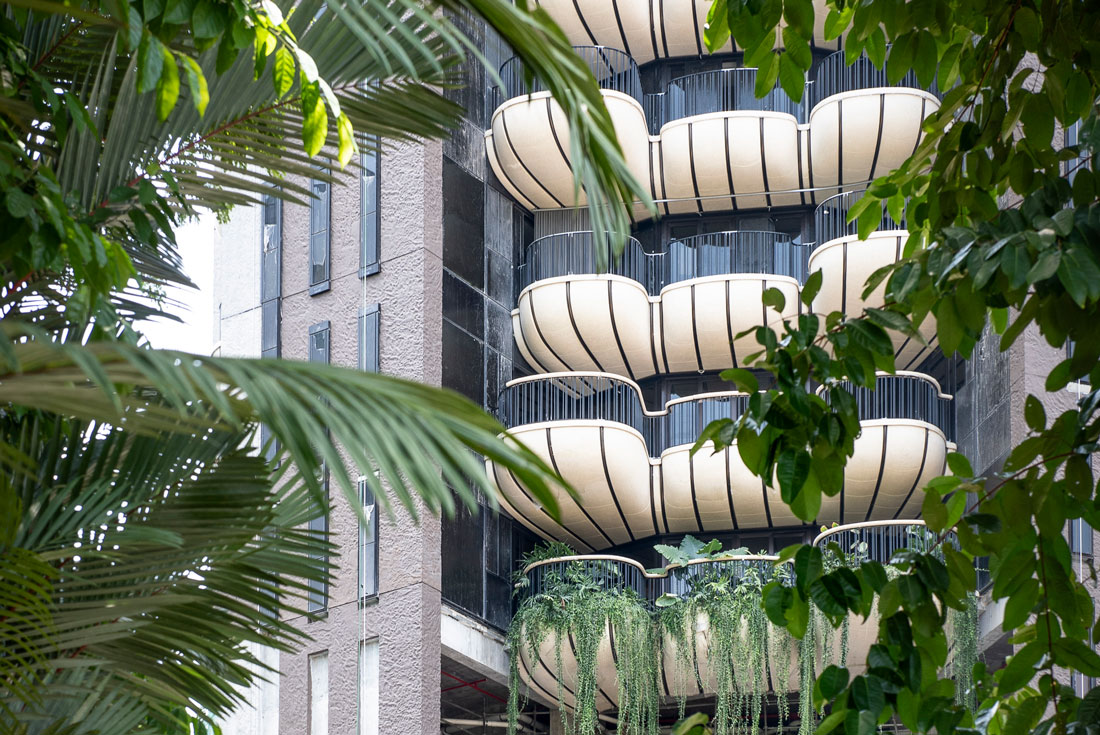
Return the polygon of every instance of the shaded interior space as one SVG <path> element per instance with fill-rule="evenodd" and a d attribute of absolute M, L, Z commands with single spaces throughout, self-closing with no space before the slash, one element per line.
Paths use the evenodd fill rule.
<path fill-rule="evenodd" d="M 440 686 L 441 697 L 440 706 L 441 717 L 440 728 L 441 735 L 501 735 L 507 731 L 507 712 L 508 686 L 484 675 L 447 657 L 441 657 Z M 523 699 L 517 732 L 521 735 L 548 735 L 551 731 L 551 710 L 532 699 L 523 704 Z"/>

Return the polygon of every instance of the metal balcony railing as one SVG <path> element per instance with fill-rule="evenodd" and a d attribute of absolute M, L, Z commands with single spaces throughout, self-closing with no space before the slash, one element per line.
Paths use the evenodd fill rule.
<path fill-rule="evenodd" d="M 577 420 L 601 420 L 630 426 L 642 434 L 652 457 L 672 447 L 694 443 L 704 427 L 712 421 L 722 418 L 737 420 L 747 408 L 749 396 L 735 392 L 708 393 L 671 400 L 661 410 L 649 411 L 644 405 L 639 387 L 631 381 L 605 373 L 575 372 L 539 375 L 512 381 L 502 392 L 499 404 L 501 423 L 510 428 L 536 423 Z M 955 441 L 955 415 L 950 396 L 943 395 L 935 379 L 916 373 L 900 373 L 893 375 L 880 374 L 874 390 L 854 386 L 845 380 L 839 386 L 855 395 L 860 421 L 895 418 L 926 421 L 942 430 L 949 441 Z"/>
<path fill-rule="evenodd" d="M 903 550 L 927 552 L 936 547 L 937 535 L 928 530 L 923 521 L 911 520 L 890 520 L 847 524 L 827 529 L 815 538 L 812 545 L 822 547 L 835 544 L 840 549 L 841 559 L 836 560 L 848 566 L 857 566 L 864 561 L 875 561 L 888 564 L 896 552 Z"/>
<path fill-rule="evenodd" d="M 764 97 L 758 98 L 755 93 L 757 68 L 732 68 L 708 71 L 682 76 L 669 82 L 664 92 L 646 95 L 643 104 L 651 135 L 657 135 L 666 123 L 683 118 L 709 113 L 742 110 L 777 112 L 789 114 L 801 120 L 803 116 L 803 105 L 792 100 L 777 83 Z"/>
<path fill-rule="evenodd" d="M 589 68 L 601 89 L 621 92 L 642 103 L 641 83 L 637 65 L 631 56 L 615 48 L 600 46 L 574 46 L 574 50 Z M 545 85 L 536 78 L 528 79 L 528 70 L 519 57 L 513 57 L 500 66 L 499 74 L 503 86 L 492 86 L 489 91 L 487 105 L 486 120 L 490 120 L 494 111 L 506 100 L 537 92 L 547 91 Z"/>
<path fill-rule="evenodd" d="M 951 397 L 942 393 L 939 385 L 933 378 L 917 373 L 900 372 L 894 375 L 879 374 L 874 390 L 855 386 L 844 380 L 839 386 L 854 394 L 858 408 L 858 416 L 861 421 L 881 419 L 914 419 L 928 422 L 943 431 L 948 441 L 955 441 L 956 418 Z"/>
<path fill-rule="evenodd" d="M 831 96 L 846 92 L 880 87 L 921 88 L 915 73 L 911 71 L 894 84 L 889 81 L 885 69 L 879 69 L 866 56 L 862 56 L 849 66 L 846 62 L 844 51 L 838 51 L 825 58 L 814 68 L 804 101 L 804 108 L 808 113 L 820 102 Z M 934 84 L 930 91 L 939 96 Z"/>
<path fill-rule="evenodd" d="M 629 278 L 643 285 L 651 295 L 657 295 L 665 286 L 695 278 L 742 273 L 753 273 L 788 276 L 802 282 L 806 274 L 806 248 L 794 242 L 788 234 L 765 231 L 736 231 L 704 234 L 671 241 L 664 253 L 646 253 L 636 239 L 630 237 L 619 257 L 614 257 L 610 241 L 591 231 L 551 234 L 533 241 L 526 249 L 523 261 L 516 270 L 516 297 L 526 287 L 537 281 L 560 276 L 597 273 L 597 254 L 603 250 L 608 273 Z"/>
<path fill-rule="evenodd" d="M 814 228 L 816 240 L 812 248 L 833 240 L 858 235 L 858 223 L 854 221 L 850 223 L 847 220 L 850 209 L 864 195 L 865 191 L 861 190 L 841 193 L 830 197 L 817 206 L 814 213 Z M 881 219 L 875 230 L 904 230 L 908 227 L 903 215 L 901 222 L 895 221 L 886 210 L 885 206 L 881 206 Z"/>
<path fill-rule="evenodd" d="M 648 571 L 636 561 L 623 557 L 608 555 L 587 555 L 555 558 L 530 564 L 523 572 L 526 581 L 517 584 L 517 596 L 522 599 L 560 590 L 562 584 L 579 588 L 594 586 L 602 590 L 632 591 L 641 599 L 651 604 L 666 594 L 683 595 L 700 582 L 722 582 L 735 585 L 751 575 L 763 583 L 775 579 L 774 566 L 779 557 L 759 555 L 738 555 L 715 559 L 695 560 L 684 566 L 672 565 L 659 571 Z M 785 575 L 778 575 L 782 582 Z"/>

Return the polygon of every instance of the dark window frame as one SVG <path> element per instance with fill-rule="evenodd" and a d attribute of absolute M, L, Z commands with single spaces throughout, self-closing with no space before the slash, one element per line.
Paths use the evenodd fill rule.
<path fill-rule="evenodd" d="M 309 294 L 313 296 L 329 290 L 331 283 L 331 250 L 331 196 L 332 184 L 326 180 L 314 178 L 310 181 L 311 198 L 309 208 Z M 316 255 L 323 251 L 324 257 L 323 263 L 318 262 Z M 318 185 L 324 185 L 323 196 L 318 196 Z M 320 275 L 317 270 L 321 269 Z"/>
<path fill-rule="evenodd" d="M 309 326 L 308 357 L 310 363 L 329 364 L 331 352 L 331 324 L 328 320 Z M 307 611 L 319 616 L 327 613 L 329 602 L 329 585 L 325 582 L 311 582 L 309 596 L 307 602 Z M 308 527 L 310 531 L 327 535 L 330 531 L 328 512 L 323 512 L 316 517 L 309 520 Z M 322 491 L 327 505 L 330 497 L 330 488 L 329 483 L 330 475 L 327 464 L 323 462 L 321 472 Z M 323 350 L 314 342 L 323 335 Z M 325 561 L 327 566 L 328 558 L 324 556 Z"/>
<path fill-rule="evenodd" d="M 358 573 L 358 595 L 361 603 L 377 598 L 379 591 L 379 530 L 376 499 L 365 478 L 360 478 L 358 482 L 358 497 L 367 517 L 367 522 L 359 522 L 357 555 Z M 369 578 L 364 577 L 369 571 Z"/>
<path fill-rule="evenodd" d="M 358 315 L 358 370 L 370 372 L 380 372 L 380 304 L 376 303 L 361 308 Z M 369 341 L 373 341 L 373 348 L 369 347 Z"/>
<path fill-rule="evenodd" d="M 360 154 L 360 257 L 358 275 L 363 278 L 380 272 L 381 211 L 381 151 L 375 138 L 365 142 Z M 373 182 L 370 186 L 374 192 L 369 192 L 365 174 L 368 160 L 372 165 Z M 368 210 L 368 193 L 373 193 L 373 210 Z"/>

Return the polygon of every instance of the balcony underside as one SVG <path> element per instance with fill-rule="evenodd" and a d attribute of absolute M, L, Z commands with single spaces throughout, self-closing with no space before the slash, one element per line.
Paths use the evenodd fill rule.
<path fill-rule="evenodd" d="M 562 521 L 559 526 L 509 473 L 489 463 L 488 470 L 501 491 L 504 507 L 518 520 L 544 539 L 564 541 L 579 551 L 597 551 L 657 534 L 712 532 L 797 525 L 801 523 L 781 500 L 777 489 L 769 488 L 746 468 L 735 448 L 714 454 L 704 449 L 690 457 L 690 445 L 673 446 L 653 460 L 642 434 L 627 425 L 603 420 L 573 420 L 521 425 L 508 432 L 550 464 L 579 493 L 577 502 L 561 491 L 557 494 Z M 947 439 L 938 428 L 921 420 L 895 419 L 864 420 L 854 453 L 845 471 L 845 487 L 839 496 L 825 499 L 817 522 L 826 523 L 916 517 L 923 498 L 915 491 L 946 471 Z"/>
<path fill-rule="evenodd" d="M 617 275 L 577 275 L 539 280 L 521 293 L 517 309 L 512 312 L 513 332 L 522 355 L 541 372 L 598 370 L 641 379 L 656 374 L 719 370 L 744 364 L 745 357 L 762 349 L 753 336 L 735 337 L 743 331 L 797 315 L 799 286 L 795 279 L 778 275 L 734 274 L 681 281 L 665 287 L 657 297 L 650 296 L 639 282 Z M 778 288 L 787 299 L 783 313 L 762 305 L 761 296 L 766 288 Z"/>
<path fill-rule="evenodd" d="M 712 696 L 717 692 L 716 679 L 709 661 L 710 637 L 709 621 L 704 614 L 691 628 L 695 631 L 694 650 L 694 666 L 700 679 L 683 675 L 675 641 L 666 635 L 662 650 L 661 671 L 658 677 L 658 694 L 665 698 Z M 558 701 L 559 673 L 557 662 L 558 637 L 551 632 L 541 645 L 536 657 L 524 646 L 519 654 L 519 671 L 521 680 L 548 701 Z M 598 711 L 606 713 L 618 709 L 618 680 L 615 663 L 618 655 L 614 648 L 614 631 L 608 630 L 601 639 L 597 661 L 597 684 L 596 703 Z M 870 617 L 866 622 L 853 615 L 849 624 L 849 647 L 846 666 L 853 677 L 864 673 L 867 653 L 877 637 L 878 623 L 877 616 Z M 568 710 L 574 709 L 576 700 L 576 641 L 569 635 L 561 639 L 561 705 Z M 786 686 L 786 692 L 798 692 L 799 686 L 797 646 L 791 646 L 791 659 Z M 776 692 L 781 682 L 776 661 L 768 661 L 768 691 Z M 845 664 L 838 661 L 840 652 L 833 650 L 830 655 L 818 655 L 817 674 L 829 663 Z M 752 676 L 756 672 L 743 672 Z"/>
<path fill-rule="evenodd" d="M 708 53 L 702 37 L 711 0 L 557 0 L 537 0 L 537 4 L 546 10 L 561 27 L 573 45 L 589 44 L 619 48 L 627 52 L 641 65 L 654 59 L 704 55 Z M 814 0 L 816 26 L 812 46 L 837 51 L 840 47 L 840 40 L 824 41 L 824 22 L 827 9 L 823 0 Z M 731 42 L 714 53 L 729 53 L 735 50 Z"/>
<path fill-rule="evenodd" d="M 839 311 L 856 316 L 866 307 L 881 308 L 885 302 L 885 281 L 863 300 L 862 295 L 867 280 L 877 270 L 900 260 L 905 243 L 909 235 L 907 230 L 874 232 L 867 240 L 861 241 L 854 235 L 829 241 L 816 248 L 809 257 L 808 272 L 822 270 L 822 286 L 812 305 L 813 311 L 820 313 Z M 936 344 L 936 319 L 928 314 L 918 330 L 928 345 L 923 344 L 899 332 L 889 332 L 895 348 L 895 363 L 898 370 L 912 370 L 930 355 Z"/>
<path fill-rule="evenodd" d="M 764 207 L 816 204 L 843 190 L 853 189 L 897 167 L 912 154 L 921 137 L 921 122 L 940 105 L 935 95 L 916 89 L 888 87 L 860 90 L 834 95 L 814 106 L 805 125 L 786 113 L 751 111 L 714 112 L 675 120 L 665 125 L 657 136 L 649 136 L 642 106 L 629 95 L 606 90 L 602 91 L 630 169 L 640 181 L 646 182 L 663 215 L 755 209 Z M 575 195 L 567 120 L 547 91 L 510 99 L 497 109 L 486 137 L 487 154 L 493 170 L 510 193 L 531 210 L 583 206 L 586 202 L 583 191 Z M 639 207 L 638 216 L 648 216 Z"/>

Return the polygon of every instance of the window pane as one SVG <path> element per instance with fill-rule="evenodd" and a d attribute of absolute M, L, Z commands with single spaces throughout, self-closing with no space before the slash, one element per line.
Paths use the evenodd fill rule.
<path fill-rule="evenodd" d="M 377 151 L 364 151 L 361 155 L 361 233 L 360 268 L 373 272 L 377 267 L 379 259 L 379 225 L 378 208 L 380 196 L 380 180 Z"/>
<path fill-rule="evenodd" d="M 377 533 L 377 517 L 375 500 L 365 480 L 359 480 L 359 496 L 364 508 L 364 513 L 368 519 L 366 523 L 361 522 L 359 529 L 359 556 L 358 560 L 359 576 L 359 593 L 361 598 L 376 594 L 378 590 L 377 579 L 377 556 L 378 552 Z"/>

